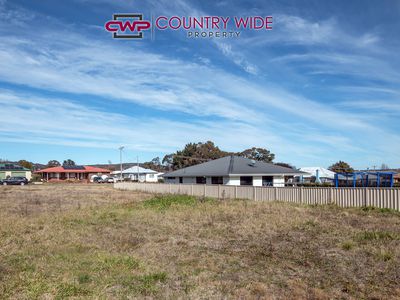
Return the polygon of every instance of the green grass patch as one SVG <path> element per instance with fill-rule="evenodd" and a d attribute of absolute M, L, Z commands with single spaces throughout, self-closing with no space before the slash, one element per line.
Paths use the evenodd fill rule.
<path fill-rule="evenodd" d="M 91 281 L 91 278 L 89 274 L 79 274 L 77 279 L 79 283 L 79 284 L 83 284 L 88 283 Z"/>
<path fill-rule="evenodd" d="M 193 196 L 183 195 L 159 195 L 149 199 L 151 200 L 144 201 L 143 206 L 146 208 L 154 209 L 155 210 L 164 211 L 172 207 L 179 206 L 194 206 L 201 202 L 207 202 L 214 201 L 208 198 L 202 199 L 197 198 Z"/>
<path fill-rule="evenodd" d="M 63 299 L 73 297 L 83 296 L 87 296 L 91 294 L 90 290 L 84 287 L 79 286 L 79 285 L 68 283 L 62 283 L 58 285 L 57 289 L 57 293 L 55 299 Z"/>
<path fill-rule="evenodd" d="M 153 273 L 141 275 L 136 275 L 126 276 L 121 279 L 120 283 L 132 293 L 137 294 L 145 295 L 149 295 L 154 294 L 158 292 L 158 284 L 163 283 L 167 280 L 167 274 L 164 272 L 159 272 L 157 273 Z"/>
<path fill-rule="evenodd" d="M 400 214 L 397 210 L 386 208 L 379 208 L 371 206 L 365 206 L 367 207 L 362 207 L 361 210 L 365 212 L 377 212 L 381 213 L 396 214 Z"/>
<path fill-rule="evenodd" d="M 370 241 L 389 240 L 397 240 L 399 239 L 399 235 L 395 233 L 386 231 L 362 231 L 356 235 L 356 240 L 360 242 L 366 241 Z"/>

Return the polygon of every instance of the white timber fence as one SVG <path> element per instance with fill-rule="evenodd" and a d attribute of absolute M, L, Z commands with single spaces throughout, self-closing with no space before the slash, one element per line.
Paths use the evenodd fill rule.
<path fill-rule="evenodd" d="M 123 190 L 131 190 L 162 194 L 180 194 L 197 196 L 202 197 L 209 197 L 221 199 L 248 199 L 258 201 L 281 201 L 312 205 L 335 204 L 341 207 L 369 207 L 386 208 L 400 211 L 400 188 L 344 188 L 322 187 L 284 187 L 280 188 L 270 187 L 238 186 L 216 185 L 184 184 L 137 183 L 126 182 L 114 183 L 115 188 Z"/>

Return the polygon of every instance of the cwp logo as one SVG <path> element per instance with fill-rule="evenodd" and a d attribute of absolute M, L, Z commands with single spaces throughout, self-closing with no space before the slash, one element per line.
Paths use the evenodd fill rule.
<path fill-rule="evenodd" d="M 113 14 L 113 20 L 108 21 L 105 25 L 105 29 L 109 32 L 113 32 L 113 38 L 134 39 L 143 38 L 143 30 L 148 30 L 151 26 L 151 22 L 143 20 L 143 14 Z"/>

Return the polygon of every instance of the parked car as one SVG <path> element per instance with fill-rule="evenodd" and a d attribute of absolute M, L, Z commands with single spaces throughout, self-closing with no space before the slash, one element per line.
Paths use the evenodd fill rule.
<path fill-rule="evenodd" d="M 28 182 L 27 178 L 23 177 L 11 177 L 7 179 L 3 179 L 1 182 L 2 185 L 24 185 L 28 184 Z"/>
<path fill-rule="evenodd" d="M 109 183 L 114 183 L 115 182 L 115 178 L 111 177 L 108 177 L 106 182 Z"/>
<path fill-rule="evenodd" d="M 93 180 L 94 183 L 104 183 L 105 182 L 104 179 L 103 179 L 100 177 L 95 177 Z"/>

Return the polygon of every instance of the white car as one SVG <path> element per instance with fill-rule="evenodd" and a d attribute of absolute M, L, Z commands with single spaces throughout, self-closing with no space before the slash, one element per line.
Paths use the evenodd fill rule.
<path fill-rule="evenodd" d="M 115 182 L 115 178 L 111 177 L 108 177 L 106 180 L 107 183 L 114 183 Z"/>

